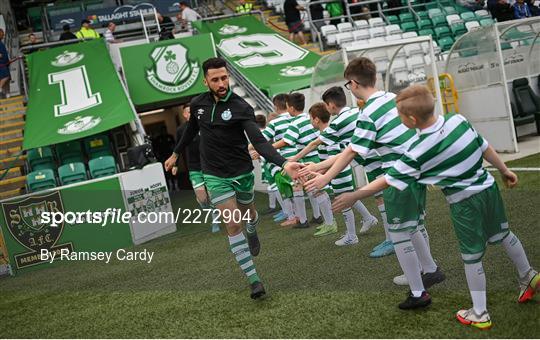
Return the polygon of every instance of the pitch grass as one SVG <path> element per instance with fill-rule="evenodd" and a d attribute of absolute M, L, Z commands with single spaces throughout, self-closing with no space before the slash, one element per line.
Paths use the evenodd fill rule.
<path fill-rule="evenodd" d="M 134 248 L 157 252 L 151 265 L 139 263 L 71 263 L 0 280 L 0 337 L 135 337 L 159 337 L 302 338 L 413 337 L 529 338 L 540 336 L 540 307 L 537 302 L 521 305 L 516 302 L 518 291 L 516 272 L 500 246 L 490 247 L 483 262 L 488 281 L 488 304 L 494 325 L 490 331 L 484 332 L 459 325 L 454 316 L 456 309 L 471 306 L 456 240 L 449 219 L 448 208 L 440 191 L 431 190 L 428 197 L 427 222 L 434 256 L 447 275 L 446 282 L 432 288 L 433 305 L 424 311 L 400 311 L 396 304 L 405 298 L 407 288 L 392 285 L 392 277 L 401 273 L 395 256 L 372 260 L 368 256 L 369 250 L 381 241 L 384 234 L 380 225 L 361 238 L 359 245 L 340 249 L 333 244 L 338 235 L 316 238 L 312 237 L 314 230 L 282 230 L 266 216 L 259 227 L 262 251 L 256 259 L 257 268 L 270 294 L 266 300 L 254 302 L 248 296 L 247 282 L 228 250 L 228 244 L 224 233 L 211 234 L 207 226 L 179 225 L 179 232 Z M 521 238 L 533 267 L 540 268 L 540 195 L 540 173 L 521 173 L 521 187 L 503 192 L 512 230 Z M 174 206 L 183 208 L 195 206 L 192 192 L 174 196 Z M 540 154 L 521 161 L 511 162 L 512 166 L 540 166 Z M 256 195 L 260 210 L 266 207 L 266 195 Z M 374 202 L 371 198 L 366 203 L 372 212 L 376 212 Z"/>

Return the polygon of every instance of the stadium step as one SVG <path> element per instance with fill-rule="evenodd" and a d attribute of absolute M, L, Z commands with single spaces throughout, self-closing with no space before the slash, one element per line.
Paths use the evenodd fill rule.
<path fill-rule="evenodd" d="M 19 138 L 14 138 L 6 140 L 0 140 L 0 148 L 10 148 L 15 147 L 22 146 L 23 138 L 24 137 L 17 137 Z"/>
<path fill-rule="evenodd" d="M 10 108 L 24 107 L 24 102 L 21 100 L 16 100 L 16 101 L 4 103 L 1 103 L 0 106 L 2 110 L 6 110 Z"/>
<path fill-rule="evenodd" d="M 0 176 L 3 176 L 3 179 L 8 179 L 22 176 L 23 175 L 20 168 L 18 167 L 13 167 L 6 171 L 6 169 L 4 169 L 0 170 Z"/>
<path fill-rule="evenodd" d="M 1 107 L 0 110 L 0 114 L 1 116 L 5 116 L 9 114 L 23 113 L 26 111 L 26 107 L 22 106 L 23 107 L 5 108 Z"/>
<path fill-rule="evenodd" d="M 7 131 L 3 132 L 0 132 L 0 141 L 7 140 L 14 138 L 22 137 L 23 135 L 23 129 L 15 129 Z"/>
<path fill-rule="evenodd" d="M 7 131 L 18 128 L 22 128 L 25 126 L 25 122 L 23 121 L 19 121 L 19 122 L 7 124 L 1 124 L 0 127 L 0 132 Z"/>
<path fill-rule="evenodd" d="M 19 122 L 24 122 L 24 119 L 25 115 L 23 114 L 18 114 L 14 115 L 9 115 L 5 117 L 4 118 L 1 114 L 0 117 L 0 125 L 7 124 L 9 124 Z"/>
<path fill-rule="evenodd" d="M 22 101 L 24 100 L 24 96 L 20 95 L 18 96 L 16 96 L 4 99 L 0 99 L 0 106 L 1 106 L 7 103 L 10 103 Z"/>
<path fill-rule="evenodd" d="M 20 176 L 12 178 L 6 179 L 0 181 L 0 193 L 5 193 L 6 191 L 15 190 L 20 190 L 24 188 L 25 188 L 26 178 L 26 176 Z"/>
<path fill-rule="evenodd" d="M 15 188 L 17 189 L 13 189 L 6 191 L 0 191 L 0 199 L 5 199 L 21 195 L 25 193 L 25 188 Z"/>
<path fill-rule="evenodd" d="M 26 155 L 22 155 L 18 158 L 18 160 L 16 156 L 0 159 L 0 173 L 8 167 L 24 167 L 27 156 Z"/>
<path fill-rule="evenodd" d="M 0 158 L 9 157 L 15 156 L 21 152 L 21 147 L 14 147 L 12 148 L 0 148 Z"/>

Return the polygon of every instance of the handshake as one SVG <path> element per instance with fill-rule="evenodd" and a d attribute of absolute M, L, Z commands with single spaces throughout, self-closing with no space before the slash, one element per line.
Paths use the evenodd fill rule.
<path fill-rule="evenodd" d="M 310 162 L 306 163 L 301 163 L 293 161 L 287 161 L 284 166 L 284 171 L 296 182 L 300 185 L 303 186 L 306 192 L 310 192 L 320 190 L 326 186 L 330 181 L 332 179 L 327 179 L 323 174 L 326 169 L 320 169 L 317 163 Z"/>

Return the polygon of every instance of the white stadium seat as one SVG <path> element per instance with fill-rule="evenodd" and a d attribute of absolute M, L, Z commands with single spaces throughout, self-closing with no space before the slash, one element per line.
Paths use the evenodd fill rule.
<path fill-rule="evenodd" d="M 326 41 L 327 45 L 332 46 L 334 46 L 336 43 L 336 37 L 337 33 L 333 32 L 335 33 L 328 34 L 326 37 Z"/>
<path fill-rule="evenodd" d="M 321 35 L 324 37 L 327 37 L 327 35 L 332 34 L 334 34 L 338 32 L 336 27 L 333 25 L 325 25 L 320 28 Z"/>
<path fill-rule="evenodd" d="M 405 60 L 401 59 L 394 59 L 393 63 L 392 64 L 392 72 L 397 72 L 404 71 L 408 72 L 408 68 Z"/>
<path fill-rule="evenodd" d="M 446 18 L 446 20 L 449 26 L 450 26 L 457 23 L 463 23 L 463 20 L 459 15 L 455 14 L 451 14 L 453 15 L 448 15 Z"/>
<path fill-rule="evenodd" d="M 341 33 L 345 32 L 349 32 L 353 30 L 353 27 L 351 23 L 349 22 L 343 22 L 345 23 L 341 23 L 337 24 L 337 30 Z"/>
<path fill-rule="evenodd" d="M 440 8 L 436 8 L 432 9 L 429 9 L 428 11 L 428 15 L 431 20 L 434 17 L 443 15 L 443 13 Z"/>
<path fill-rule="evenodd" d="M 382 18 L 376 17 L 378 18 L 372 18 L 368 20 L 370 27 L 376 27 L 385 26 L 385 24 Z"/>
<path fill-rule="evenodd" d="M 385 38 L 383 37 L 375 37 L 377 38 L 372 38 L 368 40 L 369 44 L 375 44 L 383 42 L 385 42 Z"/>
<path fill-rule="evenodd" d="M 469 21 L 471 22 L 466 22 L 465 25 L 467 29 L 468 33 L 469 32 L 481 26 L 480 25 L 477 21 Z"/>
<path fill-rule="evenodd" d="M 387 35 L 385 38 L 386 41 L 390 41 L 401 40 L 402 38 L 401 34 L 394 34 L 390 35 Z"/>
<path fill-rule="evenodd" d="M 370 36 L 373 38 L 386 36 L 386 32 L 384 28 L 385 27 L 374 27 L 369 29 Z"/>
<path fill-rule="evenodd" d="M 365 29 L 370 27 L 370 26 L 367 20 L 358 20 L 354 22 L 354 27 L 355 25 L 357 29 Z"/>
<path fill-rule="evenodd" d="M 402 38 L 404 39 L 416 37 L 418 36 L 417 32 L 406 32 L 402 34 Z"/>
<path fill-rule="evenodd" d="M 392 24 L 385 27 L 386 33 L 386 35 L 400 34 L 402 32 L 400 26 L 396 24 Z"/>
<path fill-rule="evenodd" d="M 354 41 L 353 34 L 352 32 L 342 32 L 344 33 L 340 33 L 336 34 L 336 43 L 341 46 L 342 44 Z"/>
<path fill-rule="evenodd" d="M 416 43 L 414 44 L 408 44 L 403 47 L 404 50 L 406 55 L 409 57 L 411 57 L 415 55 L 422 55 L 423 57 L 424 52 L 422 47 L 420 44 Z"/>
<path fill-rule="evenodd" d="M 412 57 L 407 59 L 406 62 L 408 70 L 417 73 L 420 68 L 422 72 L 423 71 L 424 71 L 425 62 L 423 56 L 421 55 L 416 55 Z"/>
<path fill-rule="evenodd" d="M 353 31 L 353 34 L 354 40 L 366 40 L 370 38 L 371 37 L 369 31 L 366 29 L 360 29 L 362 30 L 357 30 Z"/>
<path fill-rule="evenodd" d="M 482 19 L 487 18 L 491 18 L 491 16 L 487 10 L 482 9 L 480 10 L 475 11 L 475 14 L 477 18 Z"/>

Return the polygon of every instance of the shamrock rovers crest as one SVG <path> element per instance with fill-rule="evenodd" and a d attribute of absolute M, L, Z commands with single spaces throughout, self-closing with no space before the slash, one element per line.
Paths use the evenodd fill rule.
<path fill-rule="evenodd" d="M 194 84 L 198 77 L 200 69 L 196 61 L 187 60 L 187 49 L 179 43 L 172 45 L 157 47 L 152 51 L 150 56 L 153 62 L 153 67 L 147 70 L 147 81 L 158 90 L 162 92 L 174 94 L 184 92 Z"/>

